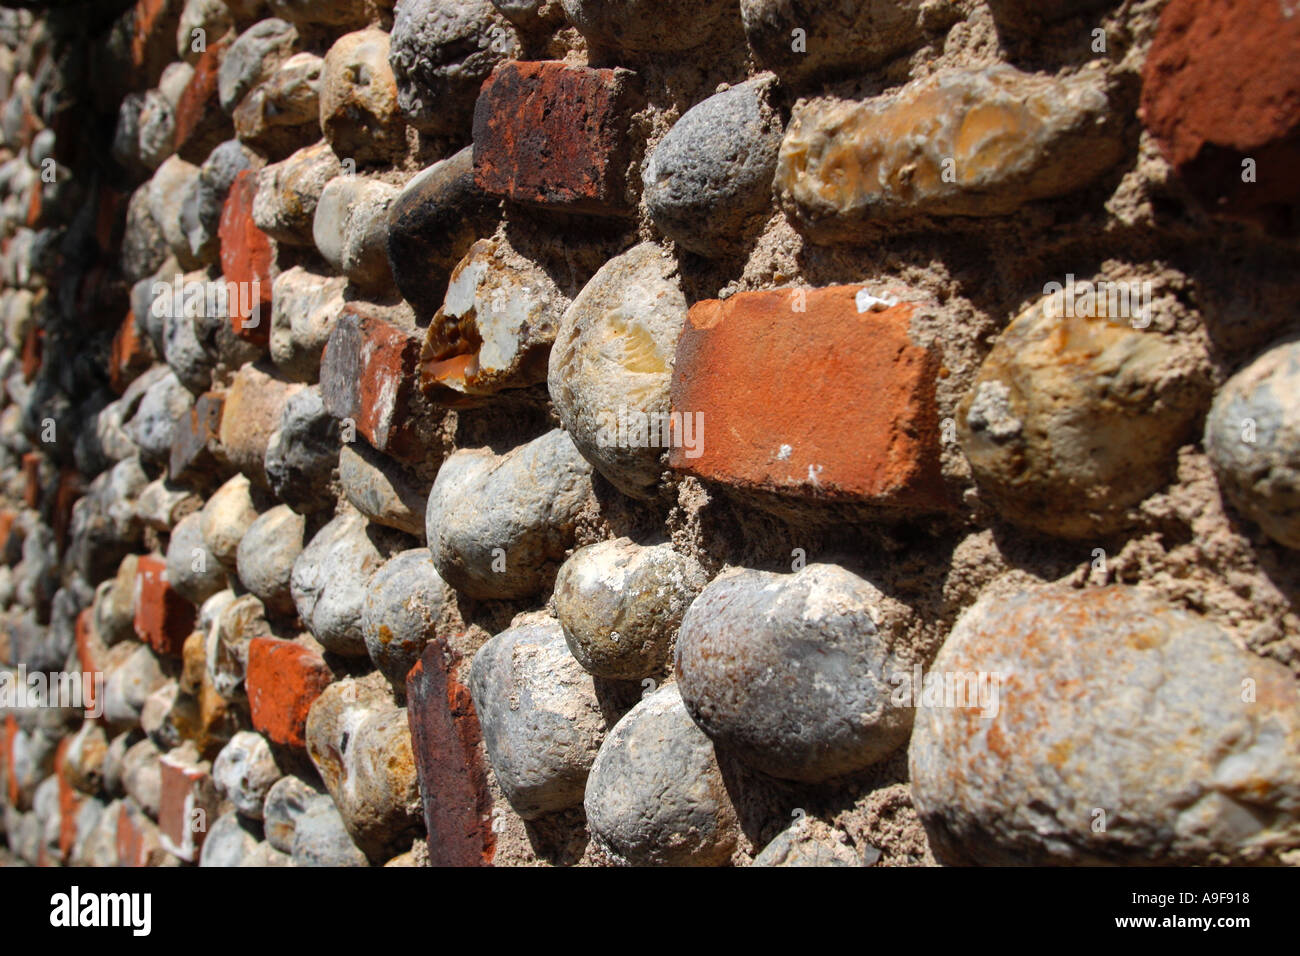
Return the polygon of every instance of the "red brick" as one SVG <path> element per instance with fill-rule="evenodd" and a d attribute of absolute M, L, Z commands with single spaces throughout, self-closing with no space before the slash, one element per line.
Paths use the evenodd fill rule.
<path fill-rule="evenodd" d="M 232 328 L 237 336 L 263 346 L 269 342 L 274 254 L 274 248 L 270 239 L 254 222 L 252 213 L 253 203 L 257 191 L 258 175 L 254 170 L 243 170 L 235 179 L 223 207 L 219 228 L 222 268 L 226 281 L 244 284 L 247 291 L 230 297 Z M 246 313 L 242 307 L 244 302 L 253 303 Z"/>
<path fill-rule="evenodd" d="M 96 694 L 105 679 L 103 665 L 107 649 L 100 638 L 94 626 L 93 608 L 89 607 L 80 612 L 76 620 L 74 630 L 76 651 L 79 668 L 84 675 L 90 675 L 90 682 L 82 682 L 88 698 L 84 701 L 84 711 L 90 714 L 100 709 Z M 98 720 L 105 722 L 102 716 Z"/>
<path fill-rule="evenodd" d="M 160 760 L 160 775 L 161 781 L 158 820 L 160 842 L 164 849 L 184 861 L 193 862 L 197 860 L 208 829 L 218 814 L 219 798 L 206 766 L 197 766 L 184 763 L 165 754 Z"/>
<path fill-rule="evenodd" d="M 457 677 L 458 663 L 443 638 L 436 638 L 428 646 L 407 677 L 407 711 L 427 830 L 430 864 L 436 866 L 479 866 L 491 864 L 495 850 L 495 836 L 490 826 L 492 804 L 480 742 L 480 729 L 469 690 Z"/>
<path fill-rule="evenodd" d="M 176 56 L 176 36 L 183 0 L 138 0 L 132 11 L 131 63 L 134 68 L 132 79 L 138 88 L 147 88 L 155 85 L 163 70 Z"/>
<path fill-rule="evenodd" d="M 9 539 L 14 529 L 14 523 L 17 517 L 16 513 L 9 509 L 2 509 L 0 513 L 0 560 L 4 560 L 9 551 Z"/>
<path fill-rule="evenodd" d="M 1300 228 L 1300 84 L 1300 17 L 1287 14 L 1276 0 L 1172 0 L 1164 10 L 1144 68 L 1141 117 L 1187 185 L 1210 210 L 1227 218 L 1252 219 L 1275 231 L 1295 234 Z M 1243 182 L 1243 160 L 1255 159 L 1257 182 Z"/>
<path fill-rule="evenodd" d="M 65 861 L 69 858 L 76 836 L 77 814 L 84 798 L 77 792 L 65 778 L 63 770 L 67 749 L 71 741 L 71 737 L 64 737 L 57 747 L 54 766 L 54 771 L 58 784 L 58 798 L 60 813 L 60 827 L 59 842 L 60 860 Z"/>
<path fill-rule="evenodd" d="M 11 714 L 6 714 L 4 718 L 3 730 L 0 734 L 0 760 L 2 764 L 6 798 L 10 806 L 20 807 L 20 790 L 14 764 L 14 742 L 19 730 L 16 718 Z"/>
<path fill-rule="evenodd" d="M 181 656 L 185 641 L 193 631 L 196 619 L 196 608 L 171 587 L 166 578 L 166 562 L 153 556 L 143 556 L 138 559 L 136 583 L 134 629 L 139 639 L 152 647 L 157 654 L 177 657 Z"/>
<path fill-rule="evenodd" d="M 53 529 L 58 552 L 61 556 L 66 549 L 72 517 L 72 511 L 75 504 L 85 491 L 85 480 L 75 468 L 66 466 L 60 472 L 59 482 L 56 490 L 53 513 L 50 518 Z"/>
<path fill-rule="evenodd" d="M 31 188 L 25 220 L 25 224 L 28 228 L 37 229 L 42 227 L 42 214 L 44 210 L 44 188 L 39 181 Z"/>
<path fill-rule="evenodd" d="M 818 498 L 914 510 L 940 509 L 947 506 L 939 469 L 938 421 L 934 403 L 938 356 L 912 342 L 908 325 L 914 308 L 904 303 L 882 312 L 859 313 L 854 300 L 859 286 L 741 293 L 724 301 L 706 300 L 693 305 L 678 348 L 672 381 L 672 412 L 703 415 L 702 455 L 688 459 L 684 446 L 671 449 L 671 467 L 704 479 L 744 489 L 798 498 Z"/>
<path fill-rule="evenodd" d="M 322 657 L 302 645 L 278 639 L 257 637 L 249 643 L 246 685 L 253 727 L 273 742 L 297 748 L 305 748 L 305 734 L 308 712 L 312 703 L 332 681 L 333 676 Z"/>
<path fill-rule="evenodd" d="M 40 369 L 43 355 L 44 331 L 34 323 L 29 328 L 24 339 L 21 357 L 21 368 L 25 382 L 29 383 L 33 381 Z"/>
<path fill-rule="evenodd" d="M 133 381 L 150 368 L 154 362 L 154 352 L 148 338 L 140 336 L 133 311 L 129 311 L 112 340 L 110 360 L 110 385 L 116 394 L 121 395 Z"/>
<path fill-rule="evenodd" d="M 119 813 L 116 844 L 119 866 L 128 867 L 158 866 L 167 858 L 160 842 L 157 827 L 133 800 L 129 799 L 122 803 Z"/>
<path fill-rule="evenodd" d="M 225 404 L 225 394 L 221 392 L 207 392 L 198 398 L 187 415 L 178 422 L 174 432 L 169 462 L 169 476 L 172 481 L 190 484 L 210 484 L 217 474 L 218 466 L 215 455 Z"/>
<path fill-rule="evenodd" d="M 398 458 L 411 459 L 422 453 L 416 438 L 416 410 L 413 403 L 417 389 L 422 340 L 381 319 L 348 309 L 338 320 L 323 351 L 320 380 L 325 409 L 332 417 L 354 421 L 356 432 L 378 450 Z"/>
<path fill-rule="evenodd" d="M 180 97 L 176 107 L 175 146 L 177 154 L 186 161 L 201 165 L 214 148 L 233 134 L 233 128 L 229 118 L 218 104 L 218 74 L 225 50 L 225 42 L 214 42 L 200 57 L 194 66 L 195 72 Z"/>
<path fill-rule="evenodd" d="M 629 71 L 571 66 L 559 61 L 526 62 L 511 61 L 501 64 L 484 84 L 475 111 L 473 134 L 476 184 L 489 195 L 553 209 L 603 215 L 631 213 L 631 206 L 625 195 L 625 175 L 630 153 L 629 119 L 638 102 L 636 75 Z"/>

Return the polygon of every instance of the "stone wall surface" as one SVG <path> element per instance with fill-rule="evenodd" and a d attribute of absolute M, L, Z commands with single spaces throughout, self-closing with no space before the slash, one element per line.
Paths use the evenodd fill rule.
<path fill-rule="evenodd" d="M 120 0 L 0 5 L 0 863 L 104 866 L 1300 864 L 1300 11 L 1288 0 L 659 0 Z"/>

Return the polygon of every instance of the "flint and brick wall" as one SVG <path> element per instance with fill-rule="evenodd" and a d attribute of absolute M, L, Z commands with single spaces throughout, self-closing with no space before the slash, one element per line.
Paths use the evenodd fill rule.
<path fill-rule="evenodd" d="M 14 2 L 0 16 L 0 863 L 101 866 L 1211 864 L 1300 863 L 1300 279 L 1300 13 L 1284 0 L 189 0 Z"/>

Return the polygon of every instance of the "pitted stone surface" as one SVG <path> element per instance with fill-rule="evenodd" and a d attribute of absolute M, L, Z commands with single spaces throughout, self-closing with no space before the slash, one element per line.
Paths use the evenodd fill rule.
<path fill-rule="evenodd" d="M 1140 588 L 1118 586 L 1095 589 L 1046 588 L 979 602 L 963 616 L 929 670 L 937 675 L 982 675 L 998 683 L 997 713 L 940 697 L 919 709 L 909 756 L 914 799 L 940 862 L 991 864 L 1172 864 L 1192 859 L 1225 863 L 1265 862 L 1300 844 L 1300 819 L 1286 795 L 1296 787 L 1300 733 L 1295 680 L 1277 665 L 1241 651 L 1216 625 L 1166 604 Z M 1105 828 L 1093 826 L 1102 811 Z"/>
<path fill-rule="evenodd" d="M 604 733 L 604 724 L 592 679 L 569 652 L 560 626 L 552 620 L 514 627 L 494 637 L 475 654 L 470 674 L 470 686 L 494 776 L 515 811 L 527 820 L 582 803 L 586 780 Z"/>

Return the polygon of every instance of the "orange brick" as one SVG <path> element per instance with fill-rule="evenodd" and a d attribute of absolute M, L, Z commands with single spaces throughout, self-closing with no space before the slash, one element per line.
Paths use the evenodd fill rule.
<path fill-rule="evenodd" d="M 112 341 L 110 357 L 110 386 L 117 395 L 123 394 L 130 383 L 150 368 L 154 360 L 153 349 L 147 338 L 142 338 L 137 328 L 134 313 L 129 310 L 126 317 L 120 326 Z"/>
<path fill-rule="evenodd" d="M 934 401 L 934 384 L 939 364 L 937 355 L 913 343 L 909 330 L 913 306 L 902 304 L 881 312 L 859 312 L 855 300 L 860 286 L 742 293 L 723 301 L 705 300 L 693 306 L 678 348 L 672 382 L 672 409 L 675 414 L 702 416 L 703 432 L 694 458 L 686 447 L 673 447 L 669 462 L 674 469 L 725 485 L 797 498 L 829 499 L 911 510 L 940 510 L 947 505 L 939 468 L 939 427 Z"/>
<path fill-rule="evenodd" d="M 278 639 L 257 637 L 249 644 L 246 683 L 253 727 L 273 742 L 297 748 L 305 748 L 305 734 L 308 712 L 312 703 L 332 681 L 333 677 L 323 658 L 302 645 Z"/>
<path fill-rule="evenodd" d="M 416 440 L 413 401 L 418 380 L 422 340 L 383 320 L 348 310 L 338 320 L 323 351 L 320 380 L 324 406 L 329 415 L 354 422 L 356 431 L 376 449 L 391 456 L 406 459 L 422 456 L 423 452 Z"/>
<path fill-rule="evenodd" d="M 160 795 L 158 819 L 160 841 L 164 849 L 186 862 L 196 862 L 210 825 L 217 816 L 219 799 L 209 773 L 202 767 L 188 765 L 165 755 L 160 759 Z"/>
<path fill-rule="evenodd" d="M 157 654 L 177 657 L 181 656 L 185 641 L 194 630 L 196 611 L 193 605 L 172 588 L 166 578 L 166 565 L 163 560 L 150 556 L 141 556 L 137 564 L 134 628 L 140 640 L 150 645 Z"/>
<path fill-rule="evenodd" d="M 274 250 L 270 238 L 254 223 L 252 210 L 258 184 L 258 174 L 252 170 L 243 170 L 235 179 L 223 207 L 219 228 L 222 269 L 227 282 L 239 283 L 243 289 L 230 297 L 232 327 L 236 335 L 248 341 L 264 345 L 269 342 L 271 314 Z M 251 302 L 250 308 L 245 312 L 243 302 Z"/>

